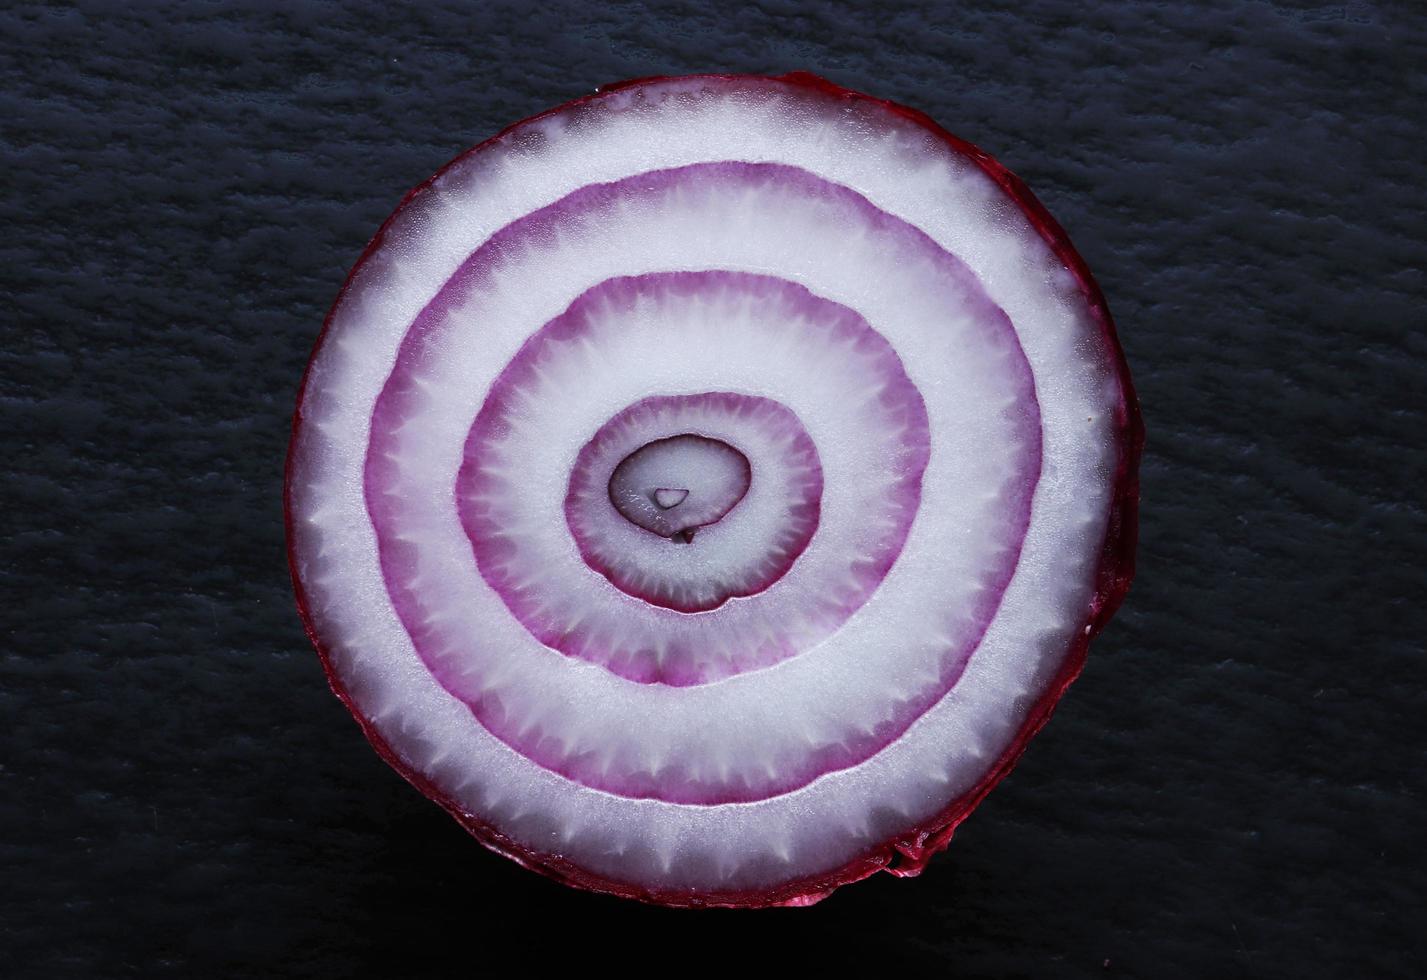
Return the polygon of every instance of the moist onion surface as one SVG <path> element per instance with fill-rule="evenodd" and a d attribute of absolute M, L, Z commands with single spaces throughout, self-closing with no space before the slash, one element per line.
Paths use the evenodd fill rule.
<path fill-rule="evenodd" d="M 571 884 L 669 905 L 807 904 L 880 868 L 915 874 L 1013 762 L 1082 664 L 1087 643 L 1117 607 L 1132 574 L 1140 427 L 1132 387 L 1101 295 L 1057 224 L 1005 168 L 917 113 L 800 74 L 781 78 L 703 76 L 627 82 L 521 123 L 461 156 L 408 196 L 359 260 L 328 319 L 303 382 L 287 470 L 290 558 L 304 619 L 333 685 L 385 758 L 489 847 Z"/>

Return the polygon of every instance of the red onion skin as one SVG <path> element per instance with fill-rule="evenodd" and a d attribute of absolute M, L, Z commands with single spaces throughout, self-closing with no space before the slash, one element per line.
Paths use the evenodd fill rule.
<path fill-rule="evenodd" d="M 304 629 L 317 652 L 332 691 L 350 711 L 378 755 L 424 795 L 440 805 L 481 844 L 531 870 L 569 886 L 668 907 L 795 907 L 815 904 L 839 888 L 883 870 L 898 876 L 920 875 L 933 856 L 947 847 L 957 827 L 1015 766 L 1031 740 L 1047 722 L 1061 696 L 1082 671 L 1090 644 L 1118 610 L 1134 577 L 1138 535 L 1139 469 L 1145 434 L 1138 400 L 1105 296 L 1064 230 L 1020 179 L 985 151 L 948 132 L 920 110 L 852 91 L 813 74 L 799 71 L 780 76 L 717 74 L 682 76 L 688 79 L 781 83 L 849 102 L 873 105 L 927 129 L 956 153 L 971 160 L 1015 201 L 1032 225 L 1075 278 L 1100 331 L 1122 392 L 1122 401 L 1114 410 L 1113 425 L 1120 453 L 1112 483 L 1111 503 L 1087 617 L 1057 674 L 1030 712 L 1011 743 L 978 783 L 931 818 L 836 869 L 766 889 L 697 894 L 647 889 L 593 875 L 557 857 L 533 853 L 463 808 L 430 781 L 401 760 L 368 719 L 362 715 L 336 673 L 332 657 L 317 634 L 296 563 L 292 498 L 294 455 L 313 361 L 305 368 L 295 407 L 284 478 L 284 510 L 289 569 Z M 313 356 L 323 345 L 336 313 L 362 266 L 381 247 L 396 216 L 454 165 L 526 125 L 627 88 L 673 80 L 666 76 L 649 76 L 607 86 L 513 124 L 459 155 L 406 194 L 369 242 L 347 276 L 313 346 Z"/>

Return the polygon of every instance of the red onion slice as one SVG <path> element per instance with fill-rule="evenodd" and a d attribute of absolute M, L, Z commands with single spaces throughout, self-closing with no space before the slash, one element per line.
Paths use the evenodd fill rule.
<path fill-rule="evenodd" d="M 1132 572 L 1139 424 L 1128 376 L 1100 293 L 1055 223 L 1005 169 L 917 114 L 802 75 L 776 79 L 716 76 L 631 82 L 524 122 L 462 156 L 407 198 L 360 260 L 330 316 L 305 378 L 288 467 L 289 548 L 301 609 L 333 684 L 385 758 L 491 848 L 571 884 L 672 905 L 806 904 L 879 868 L 915 874 L 1018 755 L 1081 665 L 1088 640 L 1119 604 Z"/>

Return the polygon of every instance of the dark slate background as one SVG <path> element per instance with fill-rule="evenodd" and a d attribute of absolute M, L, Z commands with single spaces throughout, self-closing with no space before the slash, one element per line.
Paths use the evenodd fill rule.
<path fill-rule="evenodd" d="M 629 2 L 500 4 L 8 5 L 0 17 L 3 508 L 0 512 L 0 976 L 416 976 L 485 970 L 512 953 L 536 968 L 676 970 L 721 962 L 992 976 L 1294 977 L 1412 975 L 1423 964 L 1424 534 L 1423 154 L 1427 20 L 1418 4 L 970 2 L 966 4 Z M 1148 421 L 1140 578 L 1081 679 L 1021 765 L 920 880 L 871 879 L 812 909 L 748 914 L 666 912 L 568 891 L 488 854 L 380 762 L 326 686 L 293 608 L 284 556 L 280 492 L 289 417 L 303 363 L 347 269 L 403 192 L 459 151 L 514 120 L 623 77 L 698 70 L 779 71 L 800 68 L 924 109 L 1019 172 L 1068 228 L 1111 299 Z"/>

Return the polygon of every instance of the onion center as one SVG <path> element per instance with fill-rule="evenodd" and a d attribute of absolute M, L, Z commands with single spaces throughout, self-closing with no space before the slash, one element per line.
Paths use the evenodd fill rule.
<path fill-rule="evenodd" d="M 629 522 L 659 536 L 691 544 L 698 529 L 720 521 L 743 499 L 751 483 L 752 469 L 746 456 L 727 442 L 690 433 L 650 441 L 626 456 L 613 471 L 608 484 L 609 497 L 616 510 Z"/>

